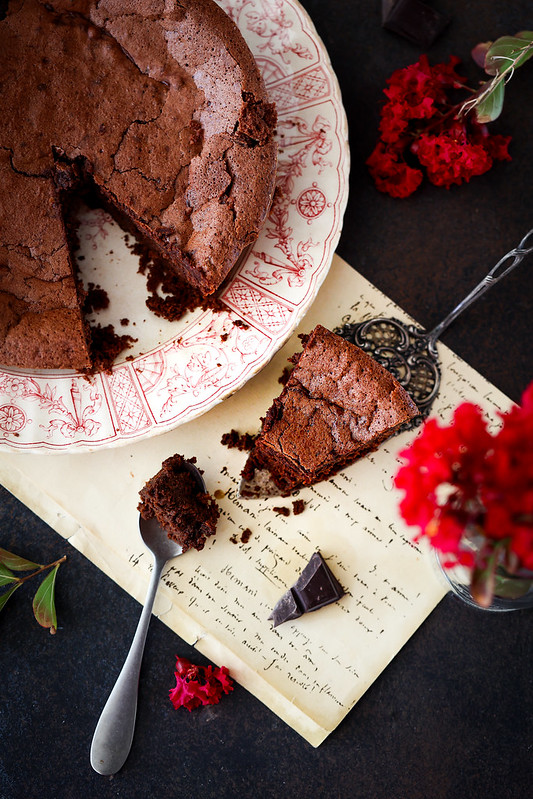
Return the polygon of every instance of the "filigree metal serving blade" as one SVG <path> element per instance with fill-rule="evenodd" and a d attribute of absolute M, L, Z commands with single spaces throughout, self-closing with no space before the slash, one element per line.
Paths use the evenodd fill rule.
<path fill-rule="evenodd" d="M 429 332 L 415 325 L 405 323 L 397 319 L 382 317 L 345 325 L 335 331 L 367 352 L 388 369 L 406 390 L 419 407 L 421 417 L 427 416 L 440 388 L 441 372 L 436 343 L 439 337 L 460 314 L 488 290 L 519 265 L 527 255 L 533 252 L 533 245 L 527 241 L 533 237 L 533 230 L 530 230 L 517 247 L 505 254 L 483 279 L 474 288 L 441 322 Z M 418 422 L 414 421 L 408 424 L 411 427 Z"/>

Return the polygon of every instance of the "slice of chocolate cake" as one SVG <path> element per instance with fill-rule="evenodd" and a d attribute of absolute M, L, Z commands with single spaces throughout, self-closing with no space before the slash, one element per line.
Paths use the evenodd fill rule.
<path fill-rule="evenodd" d="M 156 518 L 169 537 L 181 545 L 184 552 L 192 548 L 199 550 L 203 549 L 207 537 L 215 534 L 219 515 L 219 509 L 216 502 L 208 493 L 201 490 L 197 480 L 186 465 L 196 463 L 196 458 L 185 459 L 178 453 L 164 460 L 160 471 L 146 483 L 139 493 L 141 500 L 137 508 L 144 519 Z"/>
<path fill-rule="evenodd" d="M 294 368 L 280 396 L 274 400 L 263 421 L 262 428 L 242 472 L 245 485 L 241 489 L 242 496 L 255 496 L 251 485 L 257 473 L 266 473 L 283 495 L 297 488 L 313 484 L 325 479 L 377 447 L 403 424 L 418 415 L 417 406 L 393 376 L 360 348 L 319 325 L 307 336 L 303 336 L 303 352 L 293 356 Z"/>

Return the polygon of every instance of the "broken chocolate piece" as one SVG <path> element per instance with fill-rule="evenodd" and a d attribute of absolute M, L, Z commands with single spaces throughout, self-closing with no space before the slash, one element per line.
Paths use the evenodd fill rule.
<path fill-rule="evenodd" d="M 296 599 L 291 588 L 281 597 L 268 619 L 273 621 L 275 627 L 282 623 L 299 618 L 303 612 L 297 603 Z"/>
<path fill-rule="evenodd" d="M 339 599 L 343 596 L 344 590 L 334 576 L 320 553 L 315 552 L 294 585 L 284 594 L 275 606 L 268 619 L 273 621 L 275 627 L 287 621 L 296 619 L 305 613 L 314 611 Z"/>
<path fill-rule="evenodd" d="M 442 14 L 420 0 L 382 0 L 382 23 L 383 27 L 403 37 L 422 48 L 427 49 L 443 31 L 450 22 L 450 18 Z"/>

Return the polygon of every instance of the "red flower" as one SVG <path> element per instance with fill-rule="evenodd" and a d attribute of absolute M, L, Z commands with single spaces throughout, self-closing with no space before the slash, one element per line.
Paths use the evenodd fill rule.
<path fill-rule="evenodd" d="M 194 665 L 186 659 L 177 657 L 175 673 L 176 681 L 176 687 L 169 691 L 169 697 L 175 708 L 183 706 L 190 711 L 198 706 L 216 704 L 220 701 L 222 694 L 226 694 L 233 690 L 233 684 L 226 667 L 200 666 Z"/>
<path fill-rule="evenodd" d="M 486 151 L 493 160 L 509 161 L 512 160 L 508 151 L 508 147 L 511 140 L 511 136 L 505 136 L 497 134 L 489 134 L 486 125 L 479 125 L 477 124 L 472 126 L 473 130 L 471 136 L 472 140 L 482 145 Z"/>
<path fill-rule="evenodd" d="M 385 95 L 391 100 L 404 102 L 413 109 L 412 118 L 421 118 L 432 116 L 437 105 L 448 103 L 445 89 L 464 87 L 464 79 L 455 72 L 455 66 L 459 63 L 459 59 L 454 56 L 450 57 L 448 64 L 443 63 L 431 66 L 426 55 L 421 55 L 419 61 L 402 69 L 396 70 L 387 81 L 389 88 L 384 90 Z"/>
<path fill-rule="evenodd" d="M 453 67 L 458 60 L 450 59 L 450 65 L 444 64 L 431 68 L 424 54 L 417 63 L 394 72 L 388 80 L 388 87 L 383 91 L 389 101 L 382 107 L 380 127 L 381 140 L 389 144 L 396 144 L 407 131 L 411 120 L 428 120 L 438 113 L 440 105 L 446 104 L 446 96 L 443 90 L 443 86 L 457 85 L 462 79 L 455 75 Z"/>
<path fill-rule="evenodd" d="M 436 185 L 446 187 L 468 181 L 474 176 L 484 174 L 496 160 L 510 160 L 508 149 L 510 137 L 489 134 L 485 125 L 479 125 L 470 115 L 458 120 L 455 115 L 458 106 L 453 105 L 448 96 L 450 89 L 466 88 L 464 80 L 454 69 L 460 60 L 452 56 L 448 62 L 431 66 L 423 54 L 417 63 L 396 71 L 391 76 L 384 91 L 387 100 L 382 109 L 379 129 L 381 138 L 366 163 L 378 189 L 395 197 L 407 197 L 416 190 L 422 181 L 423 173 L 417 166 L 425 167 L 429 180 Z M 408 160 L 415 156 L 419 164 L 409 165 Z"/>
<path fill-rule="evenodd" d="M 407 197 L 417 189 L 423 178 L 422 172 L 407 166 L 400 153 L 388 148 L 383 142 L 378 142 L 377 146 L 366 162 L 379 190 L 398 198 Z"/>
<path fill-rule="evenodd" d="M 421 164 L 426 167 L 426 173 L 430 181 L 435 185 L 448 188 L 453 184 L 459 184 L 469 181 L 472 176 L 480 175 L 487 171 L 492 166 L 493 160 L 483 146 L 469 141 L 465 126 L 456 123 L 452 128 L 442 131 L 439 135 L 424 134 L 412 145 L 411 149 L 417 156 Z"/>
<path fill-rule="evenodd" d="M 491 552 L 502 552 L 502 564 L 513 574 L 522 569 L 533 571 L 533 382 L 523 395 L 522 404 L 501 415 L 502 423 L 498 432 L 490 434 L 479 407 L 465 402 L 456 409 L 451 425 L 443 427 L 434 419 L 428 420 L 410 447 L 400 454 L 405 462 L 396 475 L 395 486 L 405 493 L 400 503 L 400 512 L 407 524 L 419 528 L 417 538 L 427 537 L 435 548 L 449 555 L 449 563 L 456 562 L 483 569 Z M 479 562 L 469 553 L 466 544 L 473 531 L 485 540 Z"/>

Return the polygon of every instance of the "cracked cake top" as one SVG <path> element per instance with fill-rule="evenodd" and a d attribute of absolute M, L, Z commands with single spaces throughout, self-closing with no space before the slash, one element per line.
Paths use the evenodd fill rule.
<path fill-rule="evenodd" d="M 86 183 L 166 259 L 181 279 L 205 295 L 212 293 L 226 276 L 243 248 L 256 238 L 269 207 L 274 186 L 276 147 L 272 137 L 275 117 L 254 59 L 234 23 L 212 0 L 50 0 L 12 0 L 6 19 L 1 22 L 0 91 L 4 112 L 0 126 L 0 228 L 0 363 L 22 367 L 88 367 L 86 332 L 70 256 L 64 210 L 67 194 Z"/>

